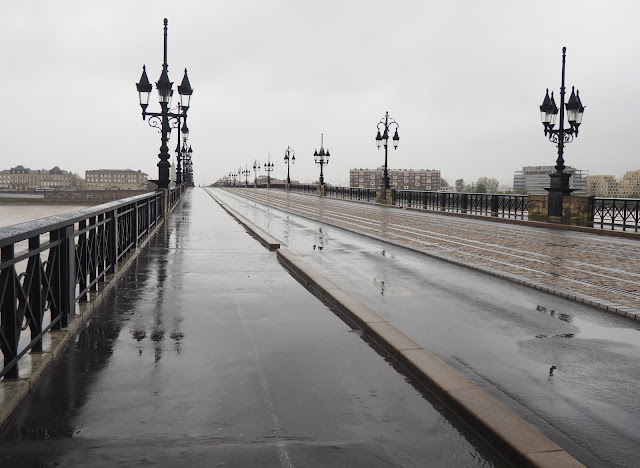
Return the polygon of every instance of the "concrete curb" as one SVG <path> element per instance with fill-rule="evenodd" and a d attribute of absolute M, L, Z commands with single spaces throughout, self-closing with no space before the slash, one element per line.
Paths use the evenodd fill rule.
<path fill-rule="evenodd" d="M 343 226 L 338 226 L 303 215 L 297 214 L 295 215 L 316 222 L 321 222 L 349 232 L 367 237 L 405 249 L 416 252 L 447 262 L 484 273 L 533 288 L 605 311 L 611 312 L 629 319 L 640 321 L 640 309 L 635 308 L 608 301 L 592 296 L 560 288 L 555 288 L 546 284 L 526 279 L 510 273 L 452 258 L 448 256 L 422 250 L 418 248 L 405 245 L 372 234 L 359 232 Z M 489 217 L 446 212 L 441 212 L 412 208 L 409 210 L 438 214 L 447 216 L 470 217 L 475 219 L 487 221 Z M 530 221 L 526 221 L 535 227 L 546 227 L 558 229 L 559 225 Z M 510 222 L 515 225 L 521 221 L 506 218 L 490 218 L 494 222 Z M 404 208 L 393 205 L 378 205 L 402 210 Z M 346 201 L 371 205 L 371 203 L 351 200 Z M 574 226 L 567 227 L 581 228 L 575 230 L 593 229 Z M 635 236 L 640 240 L 640 235 Z"/>
<path fill-rule="evenodd" d="M 247 232 L 255 238 L 262 244 L 271 251 L 279 249 L 280 245 L 279 241 L 274 238 L 240 214 L 213 195 L 210 191 L 206 190 L 204 191 L 225 210 L 242 225 L 246 228 Z"/>
<path fill-rule="evenodd" d="M 276 257 L 298 282 L 304 285 L 315 295 L 331 306 L 352 326 L 359 329 L 409 373 L 424 387 L 459 417 L 484 440 L 515 466 L 549 468 L 561 466 L 567 468 L 584 466 L 543 434 L 462 377 L 455 370 L 425 349 L 369 308 L 365 306 L 285 248 L 276 248 Z M 273 238 L 269 236 L 259 241 L 266 246 L 272 245 Z M 260 228 L 251 235 L 259 239 L 264 232 Z M 238 220 L 250 231 L 253 224 Z M 211 192 L 211 197 L 227 209 Z M 234 210 L 226 209 L 233 216 Z"/>
<path fill-rule="evenodd" d="M 105 282 L 98 283 L 99 287 L 98 291 L 88 293 L 88 302 L 78 303 L 77 315 L 67 328 L 57 331 L 50 331 L 43 339 L 43 353 L 28 353 L 21 360 L 20 364 L 26 367 L 21 367 L 19 372 L 20 376 L 17 380 L 0 381 L 0 428 L 2 426 L 48 367 L 61 352 L 69 341 L 88 321 L 96 309 L 102 302 L 106 293 L 111 290 L 137 257 L 139 253 L 156 233 L 165 221 L 164 218 L 150 234 L 145 237 L 136 247 L 133 251 L 126 255 L 125 260 L 119 264 L 116 274 L 105 275 Z M 25 366 L 30 359 L 31 368 Z"/>

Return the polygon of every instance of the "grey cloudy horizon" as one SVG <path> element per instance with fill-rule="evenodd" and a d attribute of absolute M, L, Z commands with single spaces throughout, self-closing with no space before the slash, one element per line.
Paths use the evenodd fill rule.
<path fill-rule="evenodd" d="M 397 1 L 238 1 L 232 2 L 38 1 L 2 2 L 0 19 L 2 79 L 5 96 L 0 123 L 4 137 L 0 170 L 21 164 L 35 170 L 57 166 L 84 176 L 84 170 L 104 168 L 140 169 L 156 179 L 160 136 L 143 121 L 135 87 L 145 63 L 150 81 L 156 82 L 161 73 L 163 18 L 168 18 L 168 74 L 176 89 L 186 66 L 194 92 L 188 118 L 196 184 L 208 184 L 257 160 L 263 165 L 269 153 L 275 165 L 272 177 L 285 178 L 284 152 L 289 145 L 297 152 L 291 178 L 303 181 L 317 180 L 319 172 L 312 159 L 322 134 L 332 156 L 324 176 L 327 183 L 348 185 L 350 168 L 380 167 L 385 155 L 375 145 L 376 125 L 387 110 L 400 124 L 398 150 L 389 149 L 389 168 L 438 169 L 451 185 L 459 177 L 470 183 L 485 175 L 512 186 L 513 172 L 527 165 L 555 165 L 556 149 L 544 136 L 538 108 L 547 88 L 559 94 L 562 46 L 567 46 L 566 85 L 578 88 L 586 109 L 579 137 L 565 148 L 565 164 L 597 174 L 623 175 L 624 171 L 640 169 L 635 136 L 638 125 L 640 66 L 636 57 L 640 39 L 637 24 L 640 6 L 634 1 Z M 159 110 L 155 89 L 148 110 Z M 173 164 L 176 135 L 169 144 Z"/>

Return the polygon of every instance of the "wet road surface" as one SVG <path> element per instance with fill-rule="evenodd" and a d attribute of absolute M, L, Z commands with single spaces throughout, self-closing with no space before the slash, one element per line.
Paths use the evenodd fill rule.
<path fill-rule="evenodd" d="M 463 268 L 322 223 L 303 218 L 218 190 L 212 191 L 237 211 L 281 241 L 283 245 L 453 367 L 468 379 L 531 423 L 581 461 L 590 466 L 636 467 L 640 451 L 640 326 L 637 322 L 475 271 Z M 553 375 L 549 375 L 550 366 L 556 366 Z"/>
<path fill-rule="evenodd" d="M 370 203 L 358 203 L 279 190 L 236 189 L 227 189 L 276 208 L 365 234 L 380 236 L 387 240 L 437 255 L 518 276 L 523 279 L 612 302 L 640 310 L 640 250 L 638 246 L 639 239 L 625 239 L 575 232 L 494 222 L 481 219 L 440 215 L 436 212 L 394 209 Z"/>
<path fill-rule="evenodd" d="M 379 356 L 367 343 L 291 277 L 270 253 L 251 237 L 201 189 L 188 194 L 79 333 L 47 371 L 0 432 L 0 466 L 284 466 L 502 466 L 502 461 L 458 421 Z"/>

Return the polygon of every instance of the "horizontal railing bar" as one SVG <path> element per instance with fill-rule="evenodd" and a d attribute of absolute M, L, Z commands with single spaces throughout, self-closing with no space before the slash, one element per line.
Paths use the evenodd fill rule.
<path fill-rule="evenodd" d="M 5 262 L 0 263 L 0 271 L 8 267 L 16 264 L 20 262 L 28 259 L 34 256 L 59 245 L 63 242 L 60 240 L 47 242 L 36 249 L 25 251 L 16 255 L 12 259 Z"/>
<path fill-rule="evenodd" d="M 103 204 L 71 212 L 13 225 L 0 228 L 0 247 L 12 244 L 21 240 L 70 225 L 121 207 L 139 200 L 150 199 L 156 200 L 162 195 L 156 192 L 151 192 L 148 194 L 142 194 Z"/>

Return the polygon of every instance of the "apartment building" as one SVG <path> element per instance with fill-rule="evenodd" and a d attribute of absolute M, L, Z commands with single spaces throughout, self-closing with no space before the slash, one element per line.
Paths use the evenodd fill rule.
<path fill-rule="evenodd" d="M 550 183 L 550 179 L 549 175 L 557 171 L 554 166 L 526 166 L 520 171 L 514 171 L 514 192 L 536 195 L 545 194 L 549 193 L 544 189 L 549 187 Z M 584 170 L 579 170 L 570 166 L 566 166 L 565 172 L 571 175 L 569 182 L 569 187 L 575 190 L 572 194 L 579 195 L 586 195 L 587 191 L 587 179 L 588 171 Z"/>
<path fill-rule="evenodd" d="M 406 190 L 435 191 L 440 190 L 440 171 L 421 169 L 417 170 L 411 169 L 389 169 L 390 188 L 402 189 Z M 350 169 L 350 187 L 369 188 L 379 188 L 383 186 L 383 176 L 384 168 L 380 167 L 375 169 Z"/>
<path fill-rule="evenodd" d="M 21 165 L 9 169 L 0 171 L 0 190 L 5 191 L 30 191 L 63 190 L 76 190 L 82 186 L 84 181 L 79 176 L 68 171 L 63 170 L 56 166 L 51 169 L 32 170 Z"/>
<path fill-rule="evenodd" d="M 587 195 L 599 197 L 616 198 L 640 198 L 640 170 L 634 171 L 627 171 L 620 180 L 616 179 L 614 175 L 599 175 L 587 176 Z"/>
<path fill-rule="evenodd" d="M 148 175 L 140 171 L 136 171 L 129 169 L 100 169 L 98 170 L 89 170 L 85 172 L 86 179 L 85 182 L 85 188 L 88 190 L 147 190 Z"/>

